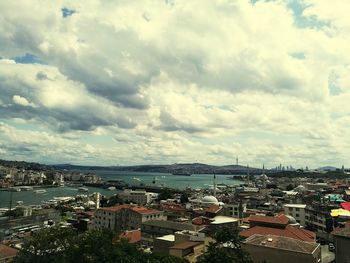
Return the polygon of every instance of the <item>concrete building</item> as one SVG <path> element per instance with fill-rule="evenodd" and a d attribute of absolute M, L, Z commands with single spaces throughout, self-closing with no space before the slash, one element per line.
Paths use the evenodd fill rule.
<path fill-rule="evenodd" d="M 101 208 L 96 211 L 94 220 L 93 224 L 93 228 L 97 229 L 101 229 L 106 228 L 115 231 L 134 230 L 140 228 L 143 222 L 150 220 L 166 220 L 166 216 L 165 216 L 163 211 L 141 207 L 134 205 L 119 205 L 111 207 L 107 207 Z"/>
<path fill-rule="evenodd" d="M 238 203 L 234 203 L 226 204 L 224 206 L 224 214 L 227 216 L 235 217 L 236 218 L 242 218 L 247 209 L 247 205 L 245 203 L 241 203 L 237 202 Z"/>
<path fill-rule="evenodd" d="M 118 197 L 125 202 L 129 202 L 134 203 L 140 205 L 145 205 L 151 202 L 151 194 L 146 192 L 145 190 L 137 190 L 125 189 L 123 192 L 118 194 Z"/>
<path fill-rule="evenodd" d="M 145 244 L 152 245 L 155 239 L 158 237 L 169 235 L 173 235 L 176 233 L 174 232 L 185 230 L 189 231 L 193 231 L 195 230 L 195 226 L 189 223 L 183 223 L 170 221 L 160 220 L 148 220 L 150 221 L 143 222 L 141 226 L 142 238 L 142 243 Z"/>
<path fill-rule="evenodd" d="M 350 262 L 350 251 L 349 253 L 350 245 L 350 227 L 346 227 L 342 228 L 339 228 L 335 229 L 332 233 L 334 239 L 335 249 L 335 262 L 338 263 L 345 263 Z"/>
<path fill-rule="evenodd" d="M 254 263 L 266 262 L 273 263 L 294 263 L 298 262 L 307 263 L 321 263 L 321 249 L 320 244 L 302 241 L 297 239 L 279 236 L 269 235 L 254 235 L 243 241 L 242 248 L 246 250 L 250 255 Z"/>
<path fill-rule="evenodd" d="M 160 237 L 156 238 L 154 242 L 154 247 L 153 251 L 165 255 L 172 255 L 176 257 L 185 259 L 191 262 L 196 262 L 198 257 L 205 251 L 208 244 L 214 240 L 208 237 L 203 233 L 198 232 L 194 231 L 182 230 L 184 231 L 178 231 L 173 235 L 167 235 Z"/>
<path fill-rule="evenodd" d="M 327 206 L 323 206 L 319 205 L 321 206 L 307 206 L 305 209 L 305 227 L 310 230 L 314 232 L 319 236 L 324 238 L 328 238 L 328 234 L 333 230 L 333 220 L 330 214 L 330 211 Z"/>
<path fill-rule="evenodd" d="M 304 227 L 306 226 L 305 215 L 305 211 L 306 205 L 304 204 L 285 204 L 284 206 L 284 210 L 286 215 L 289 215 L 296 219 L 296 220 L 300 225 Z"/>

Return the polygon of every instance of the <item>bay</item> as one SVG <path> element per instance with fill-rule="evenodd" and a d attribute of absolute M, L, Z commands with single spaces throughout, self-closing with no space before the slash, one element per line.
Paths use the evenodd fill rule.
<path fill-rule="evenodd" d="M 94 173 L 101 177 L 104 181 L 113 180 L 122 180 L 126 183 L 134 185 L 140 185 L 140 189 L 143 183 L 145 185 L 153 185 L 181 189 L 185 189 L 186 187 L 197 188 L 212 188 L 213 182 L 213 175 L 205 174 L 196 174 L 189 176 L 184 176 L 168 174 L 156 173 L 130 172 L 125 172 L 109 170 L 89 170 L 88 172 Z M 64 187 L 46 188 L 45 187 L 46 193 L 42 194 L 36 194 L 31 191 L 12 192 L 12 206 L 14 206 L 17 201 L 22 201 L 26 205 L 40 205 L 43 201 L 47 201 L 55 197 L 70 196 L 75 196 L 79 194 L 90 194 L 94 192 L 98 192 L 109 197 L 118 192 L 118 190 L 110 191 L 106 189 L 91 187 L 86 187 L 90 190 L 86 193 L 82 193 L 78 191 L 78 188 L 74 187 L 68 187 Z M 229 179 L 233 175 L 216 175 L 216 180 L 217 184 L 236 185 L 241 183 L 241 181 Z M 11 192 L 5 191 L 0 191 L 0 208 L 9 207 Z M 81 171 L 82 173 L 86 173 L 88 171 Z"/>

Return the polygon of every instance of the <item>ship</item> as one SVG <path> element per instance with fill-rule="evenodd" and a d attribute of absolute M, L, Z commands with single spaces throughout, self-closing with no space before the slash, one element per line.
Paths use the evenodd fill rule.
<path fill-rule="evenodd" d="M 48 192 L 44 189 L 37 189 L 39 190 L 34 190 L 33 193 L 38 194 L 42 194 Z"/>
<path fill-rule="evenodd" d="M 87 192 L 90 190 L 88 188 L 84 187 L 80 187 L 79 186 L 78 191 L 83 192 Z"/>
<path fill-rule="evenodd" d="M 173 172 L 172 171 L 172 175 L 183 176 L 190 176 L 193 174 L 187 171 L 181 170 L 177 170 Z"/>

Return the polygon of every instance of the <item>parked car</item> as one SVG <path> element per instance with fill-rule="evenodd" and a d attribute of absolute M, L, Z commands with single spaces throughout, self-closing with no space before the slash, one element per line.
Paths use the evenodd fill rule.
<path fill-rule="evenodd" d="M 333 243 L 329 243 L 328 248 L 329 251 L 334 252 L 335 251 L 335 247 Z"/>

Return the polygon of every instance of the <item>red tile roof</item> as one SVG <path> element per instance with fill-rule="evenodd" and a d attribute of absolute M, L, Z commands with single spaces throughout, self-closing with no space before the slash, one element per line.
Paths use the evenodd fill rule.
<path fill-rule="evenodd" d="M 149 209 L 142 207 L 133 207 L 130 209 L 138 213 L 143 214 L 149 214 L 158 213 L 161 211 L 154 209 Z"/>
<path fill-rule="evenodd" d="M 134 205 L 127 204 L 123 204 L 125 205 L 118 205 L 110 207 L 106 207 L 100 208 L 100 210 L 108 212 L 115 212 L 120 210 L 124 208 L 130 208 Z"/>
<path fill-rule="evenodd" d="M 0 260 L 2 260 L 14 257 L 17 254 L 18 250 L 5 245 L 0 243 Z"/>
<path fill-rule="evenodd" d="M 213 205 L 209 206 L 206 210 L 206 212 L 211 213 L 218 213 L 222 208 L 220 206 L 216 205 Z"/>
<path fill-rule="evenodd" d="M 201 242 L 188 241 L 188 242 L 179 243 L 169 248 L 174 249 L 178 249 L 182 250 L 187 249 L 193 247 L 194 247 L 201 244 Z"/>
<path fill-rule="evenodd" d="M 275 217 L 270 216 L 266 216 L 252 215 L 248 219 L 250 223 L 252 222 L 269 224 L 276 225 L 287 225 L 289 221 L 289 218 L 283 214 L 279 214 L 278 216 L 273 216 Z"/>
<path fill-rule="evenodd" d="M 125 238 L 129 240 L 129 243 L 136 243 L 141 241 L 141 230 L 139 229 L 136 230 L 126 231 L 120 234 L 120 238 Z"/>
<path fill-rule="evenodd" d="M 315 237 L 316 239 L 315 233 L 312 232 L 307 230 L 289 225 L 288 225 L 284 228 L 277 228 L 261 226 L 257 226 L 241 231 L 239 235 L 246 238 L 251 236 L 255 234 L 266 235 L 272 235 L 288 237 L 304 241 L 311 242 L 315 242 Z"/>
<path fill-rule="evenodd" d="M 161 211 L 153 209 L 148 209 L 144 207 L 141 207 L 129 204 L 125 204 L 123 205 L 118 205 L 110 207 L 105 207 L 101 208 L 102 211 L 111 212 L 116 212 L 122 209 L 130 209 L 134 211 L 135 212 L 143 214 L 159 213 Z"/>

